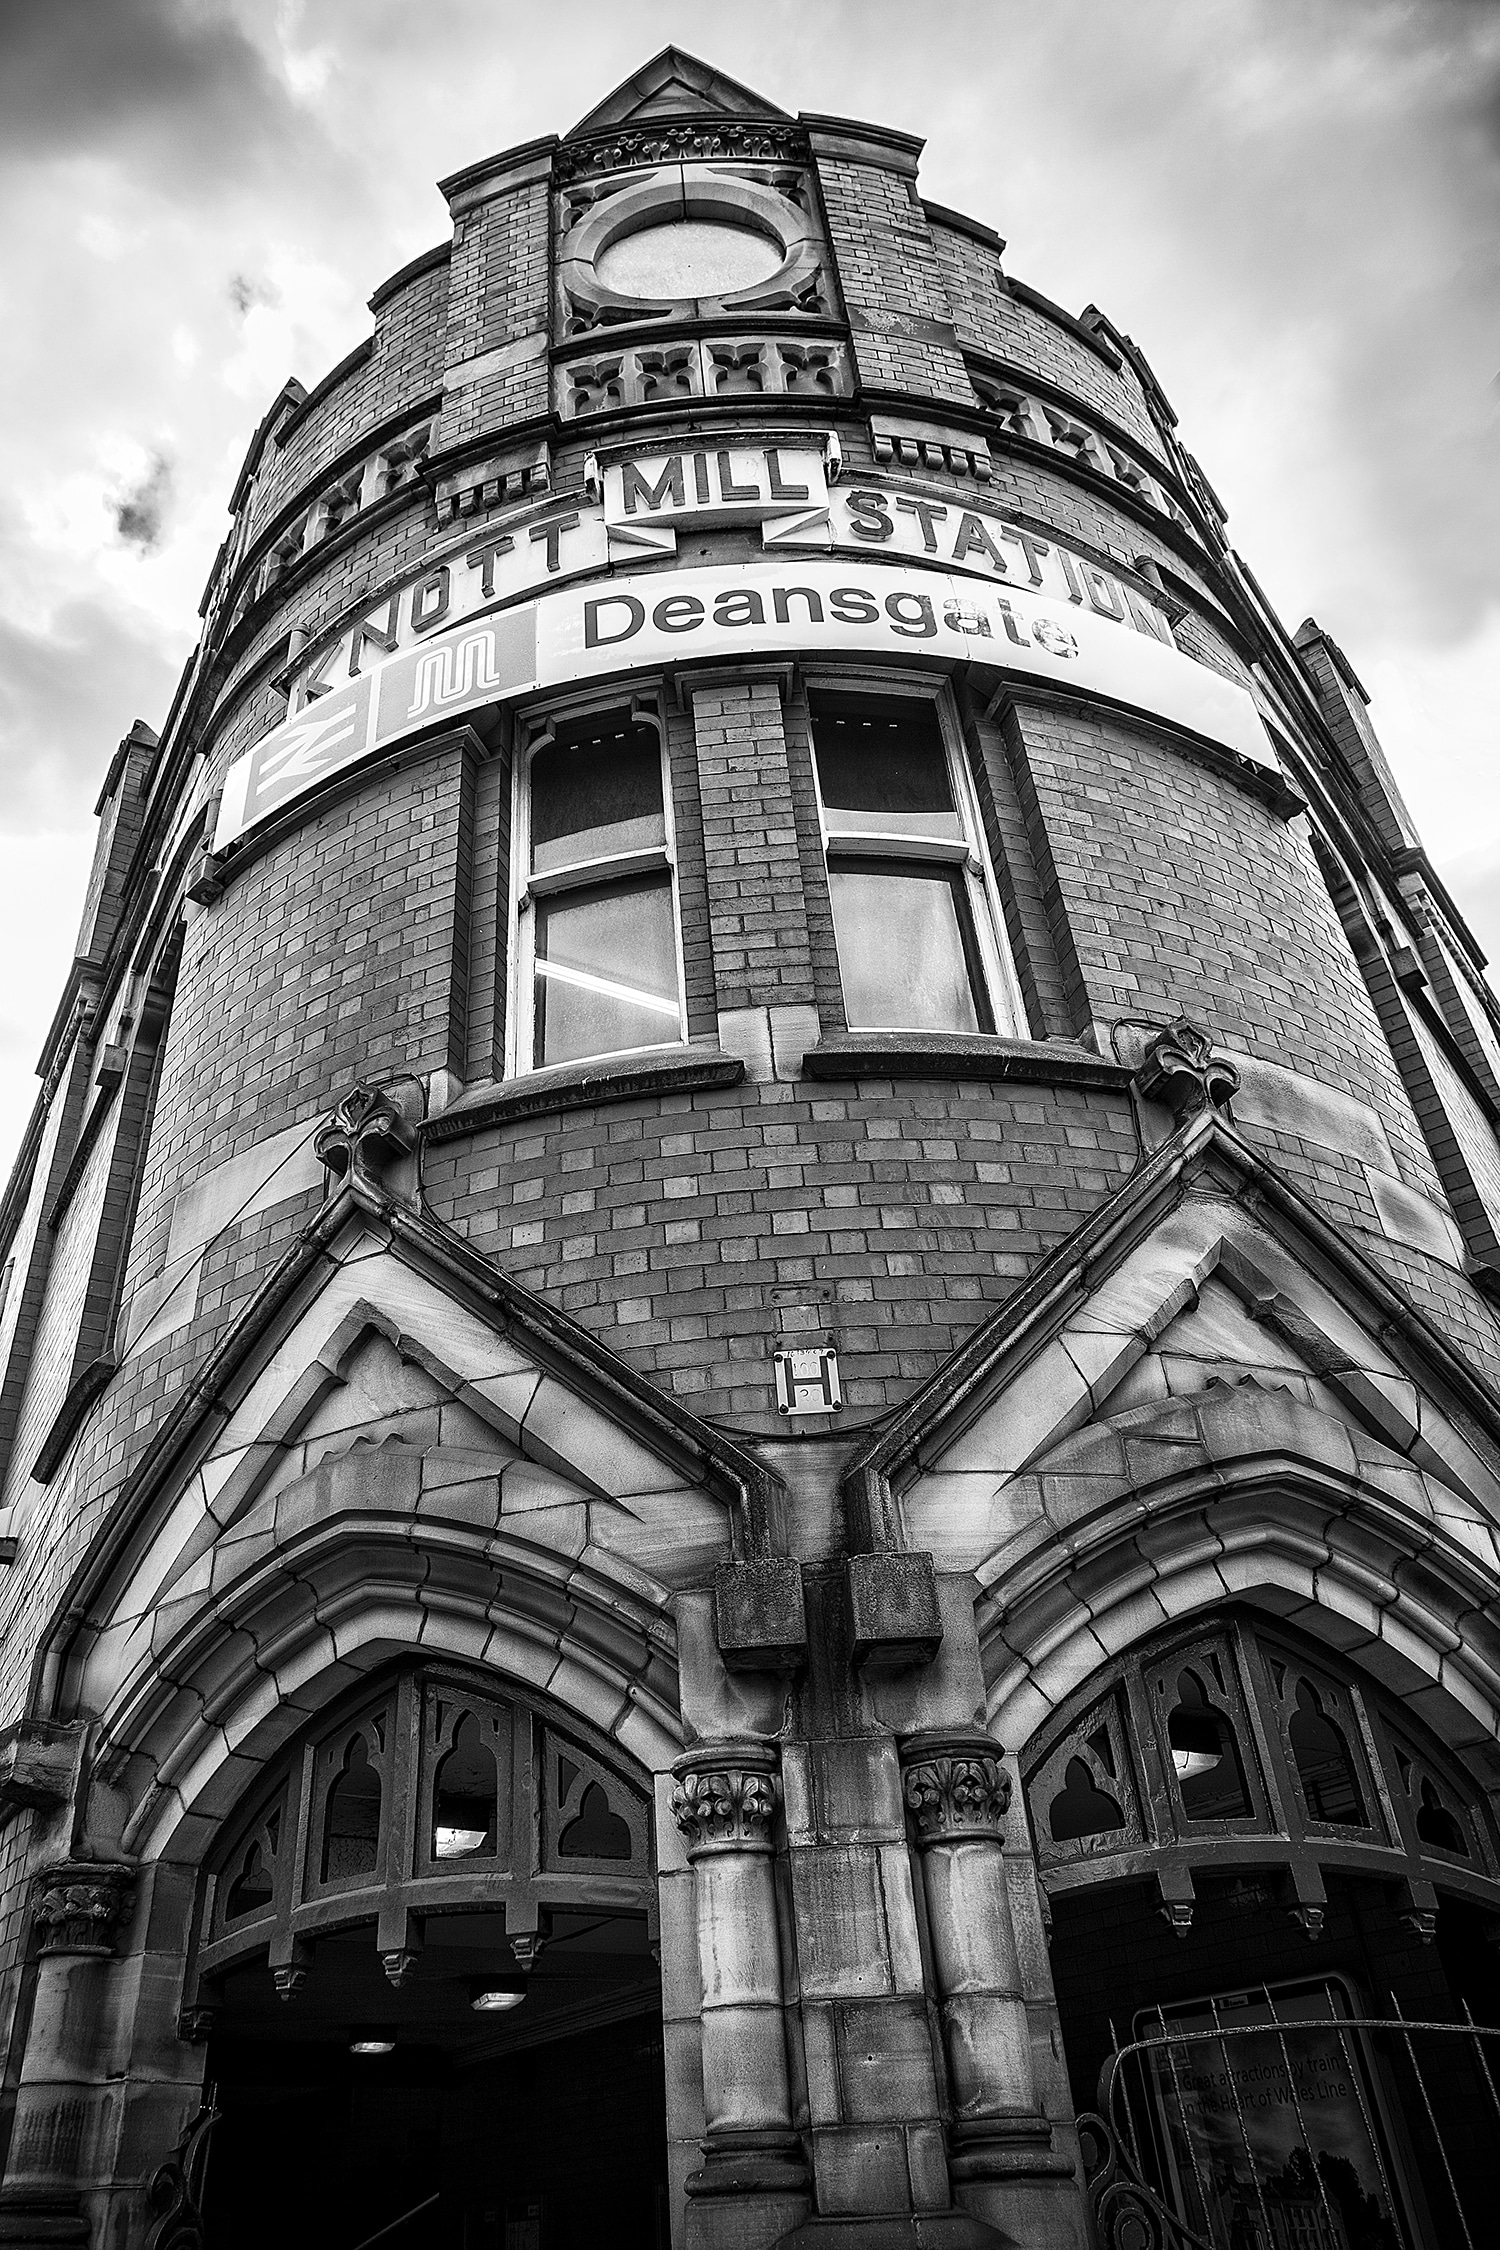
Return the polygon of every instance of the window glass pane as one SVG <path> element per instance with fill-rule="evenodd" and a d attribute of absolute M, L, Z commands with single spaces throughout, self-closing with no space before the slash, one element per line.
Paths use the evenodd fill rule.
<path fill-rule="evenodd" d="M 670 875 L 665 873 L 577 890 L 536 901 L 534 1061 L 538 1066 L 668 1042 L 681 1037 Z"/>
<path fill-rule="evenodd" d="M 946 873 L 884 863 L 830 867 L 829 878 L 847 1016 L 850 1028 L 970 1031 L 989 1028 L 980 1018 L 955 878 Z"/>
<path fill-rule="evenodd" d="M 813 729 L 820 788 L 830 831 L 841 833 L 879 832 L 961 840 L 963 831 L 953 798 L 947 757 L 935 708 L 918 701 L 896 703 L 816 696 L 812 700 Z"/>
<path fill-rule="evenodd" d="M 660 740 L 652 728 L 608 718 L 568 732 L 536 754 L 531 765 L 531 829 L 533 870 L 539 873 L 589 859 L 665 845 L 666 832 L 662 793 Z"/>

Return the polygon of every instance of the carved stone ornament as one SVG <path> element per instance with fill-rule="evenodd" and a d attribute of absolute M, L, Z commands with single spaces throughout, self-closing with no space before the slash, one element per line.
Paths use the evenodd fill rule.
<path fill-rule="evenodd" d="M 560 149 L 555 160 L 558 179 L 566 181 L 644 166 L 711 160 L 793 161 L 806 158 L 806 136 L 797 126 L 728 119 L 659 124 L 607 133 Z"/>
<path fill-rule="evenodd" d="M 1215 1055 L 1210 1034 L 1181 1017 L 1151 1041 L 1135 1074 L 1135 1086 L 1143 1099 L 1168 1107 L 1178 1127 L 1206 1111 L 1227 1114 L 1227 1105 L 1240 1086 L 1239 1071 L 1226 1059 Z"/>
<path fill-rule="evenodd" d="M 989 1738 L 979 1734 L 918 1735 L 901 1744 L 905 1802 L 914 1818 L 919 1842 L 924 1847 L 977 1838 L 998 1842 L 1011 1794 L 1011 1781 L 1000 1762 L 1000 1748 Z"/>
<path fill-rule="evenodd" d="M 777 1781 L 773 1767 L 774 1753 L 748 1745 L 701 1758 L 679 1761 L 670 1805 L 675 1822 L 686 1839 L 690 1858 L 712 1851 L 771 1850 L 771 1826 L 777 1804 Z"/>
<path fill-rule="evenodd" d="M 106 1957 L 114 1952 L 114 1937 L 131 1904 L 134 1869 L 119 1863 L 68 1862 L 49 1868 L 37 1880 L 34 1918 L 43 1938 L 40 1951 L 45 1957 L 66 1954 Z"/>
<path fill-rule="evenodd" d="M 339 1185 L 347 1180 L 376 1192 L 389 1192 L 391 1168 L 411 1157 L 415 1147 L 415 1118 L 407 1113 L 413 1102 L 420 1103 L 420 1090 L 413 1081 L 385 1089 L 361 1082 L 346 1095 L 315 1136 L 314 1150 Z"/>

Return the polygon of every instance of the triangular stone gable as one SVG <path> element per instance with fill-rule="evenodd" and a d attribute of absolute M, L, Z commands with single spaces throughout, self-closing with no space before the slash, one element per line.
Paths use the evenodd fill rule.
<path fill-rule="evenodd" d="M 1202 1472 L 1230 1426 L 1245 1453 L 1286 1451 L 1289 1476 L 1300 1459 L 1378 1488 L 1475 1555 L 1500 1565 L 1500 1409 L 1433 1329 L 1229 1130 L 1206 1120 L 1143 1168 L 919 1394 L 890 1433 L 849 1472 L 869 1514 L 894 1516 L 908 1543 L 1000 1590 L 1042 1550 L 1083 1536 L 1096 1508 Z"/>
<path fill-rule="evenodd" d="M 753 1491 L 732 1446 L 645 1384 L 595 1340 L 500 1276 L 434 1222 L 367 1206 L 347 1188 L 329 1209 L 315 1255 L 257 1300 L 217 1349 L 195 1406 L 162 1434 L 77 1578 L 59 1657 L 76 1707 L 135 1731 L 129 1712 L 159 1703 L 165 1682 L 199 1680 L 222 1662 L 214 1644 L 259 1642 L 274 1611 L 327 1604 L 332 1583 L 344 1615 L 358 1612 L 360 1573 L 409 1582 L 414 1603 L 440 1581 L 486 1611 L 516 1601 L 556 1639 L 577 1628 L 608 1640 L 616 1610 L 634 1639 L 672 1641 L 671 1604 L 682 1587 L 707 1587 L 719 1562 L 764 1543 L 764 1488 Z"/>
<path fill-rule="evenodd" d="M 692 117 L 716 115 L 789 121 L 788 113 L 721 71 L 678 48 L 669 45 L 631 76 L 574 126 L 565 138 L 570 141 L 599 131 Z"/>

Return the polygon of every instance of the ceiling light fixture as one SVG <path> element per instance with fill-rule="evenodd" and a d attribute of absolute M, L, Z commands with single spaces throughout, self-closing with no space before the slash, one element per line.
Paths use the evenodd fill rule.
<path fill-rule="evenodd" d="M 383 2056 L 394 2052 L 396 2044 L 394 2037 L 384 2034 L 365 2034 L 349 2039 L 349 2053 L 358 2056 Z"/>
<path fill-rule="evenodd" d="M 525 1978 L 517 1975 L 498 1974 L 476 1979 L 471 1987 L 470 2004 L 475 2013 L 504 2012 L 519 2006 L 526 1996 L 527 1986 Z"/>

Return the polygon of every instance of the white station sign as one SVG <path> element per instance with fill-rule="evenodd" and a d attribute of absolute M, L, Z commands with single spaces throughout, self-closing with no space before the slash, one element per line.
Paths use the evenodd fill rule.
<path fill-rule="evenodd" d="M 1254 703 L 1246 690 L 1144 633 L 1029 590 L 936 570 L 787 554 L 776 561 L 593 578 L 438 629 L 299 711 L 228 767 L 213 846 L 218 851 L 346 768 L 465 711 L 582 681 L 705 658 L 728 660 L 757 655 L 957 658 L 1091 694 L 1169 722 L 1274 772 L 1277 760 Z"/>

